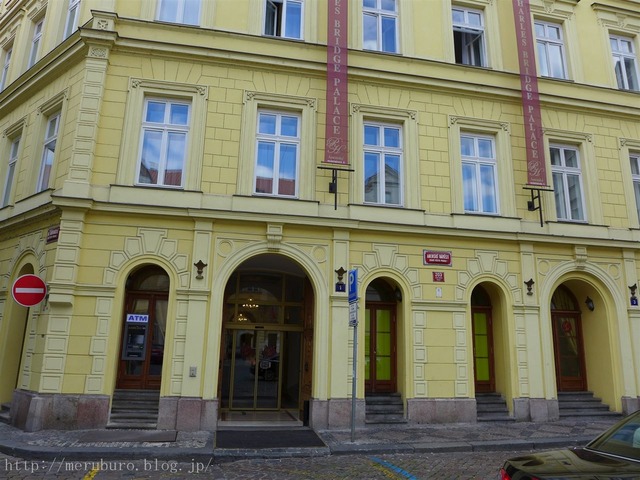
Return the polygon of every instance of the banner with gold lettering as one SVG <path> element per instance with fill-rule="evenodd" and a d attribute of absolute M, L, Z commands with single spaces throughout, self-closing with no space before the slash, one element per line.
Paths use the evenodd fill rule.
<path fill-rule="evenodd" d="M 546 167 L 545 163 L 541 114 L 535 56 L 535 41 L 532 30 L 529 0 L 513 0 L 513 5 L 519 62 L 525 134 L 525 140 L 527 159 L 528 185 L 547 186 Z"/>
<path fill-rule="evenodd" d="M 347 60 L 348 4 L 348 0 L 328 0 L 327 74 L 326 97 L 326 120 L 325 163 L 340 164 L 345 165 L 349 164 L 348 151 L 348 123 L 349 119 L 348 104 L 348 91 Z"/>

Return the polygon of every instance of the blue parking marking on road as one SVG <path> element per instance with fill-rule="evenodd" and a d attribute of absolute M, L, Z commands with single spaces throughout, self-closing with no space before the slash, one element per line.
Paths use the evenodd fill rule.
<path fill-rule="evenodd" d="M 418 480 L 418 478 L 413 475 L 400 467 L 396 466 L 391 463 L 376 457 L 368 457 L 373 461 L 391 470 L 405 478 L 411 480 Z"/>

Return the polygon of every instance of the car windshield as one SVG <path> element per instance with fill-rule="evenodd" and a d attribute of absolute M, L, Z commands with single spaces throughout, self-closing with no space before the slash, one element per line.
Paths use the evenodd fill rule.
<path fill-rule="evenodd" d="M 640 462 L 640 410 L 619 423 L 615 425 L 590 443 L 587 447 L 593 450 L 626 457 Z"/>

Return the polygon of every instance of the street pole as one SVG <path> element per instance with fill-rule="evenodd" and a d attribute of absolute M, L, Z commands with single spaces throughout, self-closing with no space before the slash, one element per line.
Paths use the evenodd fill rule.
<path fill-rule="evenodd" d="M 357 371 L 357 326 L 358 324 L 356 320 L 353 326 L 353 362 L 352 385 L 352 400 L 351 423 L 351 442 L 353 443 L 355 440 L 355 431 L 356 409 L 356 405 L 357 383 L 356 379 Z"/>

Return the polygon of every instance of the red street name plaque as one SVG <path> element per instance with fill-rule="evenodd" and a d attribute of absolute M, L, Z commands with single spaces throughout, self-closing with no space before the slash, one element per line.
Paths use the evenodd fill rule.
<path fill-rule="evenodd" d="M 452 266 L 452 256 L 450 251 L 441 251 L 423 250 L 423 261 L 424 265 Z"/>

